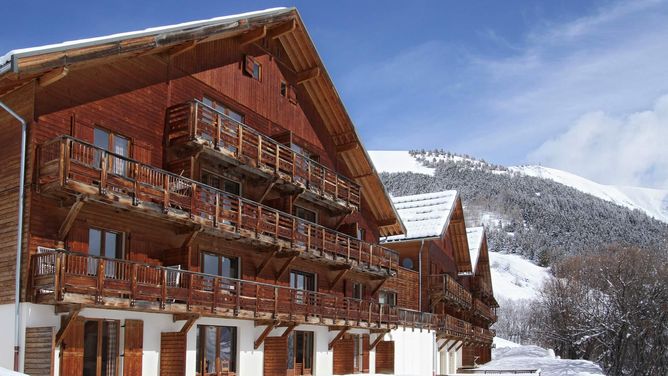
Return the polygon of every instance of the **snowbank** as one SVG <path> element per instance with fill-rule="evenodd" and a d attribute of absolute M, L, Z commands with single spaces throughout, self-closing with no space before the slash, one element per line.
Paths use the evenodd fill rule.
<path fill-rule="evenodd" d="M 516 343 L 499 337 L 494 337 L 493 342 L 494 347 L 497 349 L 509 347 L 521 347 L 522 345 Z"/>
<path fill-rule="evenodd" d="M 561 359 L 554 356 L 554 352 L 537 346 L 517 346 L 509 347 L 497 348 L 493 350 L 492 361 L 480 367 L 481 370 L 502 369 L 506 370 L 511 369 L 541 369 L 541 376 L 585 376 L 604 375 L 599 366 L 592 362 L 584 360 L 575 360 Z"/>

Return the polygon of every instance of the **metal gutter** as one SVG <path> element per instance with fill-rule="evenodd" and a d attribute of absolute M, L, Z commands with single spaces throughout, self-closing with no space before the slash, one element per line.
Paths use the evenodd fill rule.
<path fill-rule="evenodd" d="M 27 122 L 4 103 L 0 101 L 0 106 L 21 123 L 22 132 L 20 158 L 19 194 L 18 205 L 17 234 L 16 259 L 15 274 L 15 318 L 14 323 L 15 327 L 14 340 L 14 371 L 18 371 L 19 365 L 19 351 L 20 331 L 19 327 L 20 319 L 20 296 L 21 274 L 21 260 L 23 237 L 23 220 L 25 188 L 25 169 L 26 151 L 27 129 Z"/>

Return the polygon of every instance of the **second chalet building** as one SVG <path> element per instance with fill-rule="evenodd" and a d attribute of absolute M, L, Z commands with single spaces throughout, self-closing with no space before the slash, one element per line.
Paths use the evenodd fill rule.
<path fill-rule="evenodd" d="M 487 361 L 493 335 L 488 326 L 496 320 L 485 238 L 482 229 L 466 231 L 459 196 L 450 192 L 391 199 L 386 192 L 295 8 L 280 8 L 15 51 L 0 58 L 0 101 L 28 123 L 24 213 L 21 229 L 18 212 L 21 127 L 7 111 L 0 111 L 0 199 L 3 227 L 0 231 L 0 319 L 8 330 L 0 341 L 0 365 L 35 375 L 322 375 L 364 373 L 431 375 Z M 21 266 L 15 295 L 16 262 Z"/>

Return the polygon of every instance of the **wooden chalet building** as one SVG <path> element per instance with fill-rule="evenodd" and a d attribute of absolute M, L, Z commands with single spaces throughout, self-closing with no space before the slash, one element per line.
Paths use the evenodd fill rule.
<path fill-rule="evenodd" d="M 391 198 L 406 228 L 405 234 L 388 236 L 382 239 L 382 244 L 399 252 L 400 262 L 398 269 L 398 278 L 387 280 L 388 288 L 399 293 L 398 303 L 420 312 L 429 313 L 438 318 L 435 333 L 436 348 L 435 371 L 440 374 L 455 373 L 460 367 L 470 367 L 490 361 L 494 331 L 488 328 L 496 321 L 495 308 L 499 306 L 493 296 L 487 245 L 483 227 L 466 229 L 461 200 L 457 191 L 447 191 Z M 406 291 L 415 285 L 419 285 L 412 295 Z M 404 352 L 396 351 L 401 353 L 411 356 L 408 347 Z M 404 341 L 395 345 L 403 345 Z"/>
<path fill-rule="evenodd" d="M 296 9 L 279 8 L 9 52 L 0 59 L 0 123 L 0 201 L 3 225 L 0 231 L 0 318 L 9 330 L 0 342 L 0 366 L 36 375 L 320 375 L 359 373 L 392 373 L 430 375 L 438 368 L 437 348 L 451 350 L 461 342 L 480 358 L 490 317 L 477 315 L 469 288 L 489 289 L 489 273 L 471 268 L 460 206 L 447 226 L 452 232 L 425 242 L 432 251 L 423 253 L 425 269 L 433 261 L 437 269 L 420 274 L 406 262 L 418 240 L 398 240 L 406 231 L 367 154 Z M 451 298 L 437 298 L 431 292 L 452 279 L 470 305 L 451 309 Z M 25 184 L 22 222 L 19 213 L 22 132 L 18 117 L 26 122 Z M 468 320 L 473 330 L 450 335 L 451 320 Z M 492 298 L 473 293 L 480 307 L 490 307 Z"/>

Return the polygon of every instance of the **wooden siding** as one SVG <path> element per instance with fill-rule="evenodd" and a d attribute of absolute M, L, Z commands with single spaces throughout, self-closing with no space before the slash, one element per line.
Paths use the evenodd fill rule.
<path fill-rule="evenodd" d="M 79 317 L 74 319 L 75 321 L 71 323 L 71 327 L 68 331 L 63 339 L 61 347 L 60 376 L 80 376 L 83 374 L 84 352 L 84 326 L 85 322 L 83 318 Z"/>
<path fill-rule="evenodd" d="M 24 365 L 24 372 L 32 376 L 49 376 L 53 375 L 54 347 L 55 331 L 55 327 L 28 327 L 25 334 Z"/>
<path fill-rule="evenodd" d="M 142 376 L 143 345 L 143 320 L 130 320 L 125 320 L 124 337 L 123 368 L 123 376 Z"/>
<path fill-rule="evenodd" d="M 1 168 L 0 174 L 0 283 L 3 287 L 0 291 L 0 304 L 14 303 L 14 289 L 15 283 L 17 227 L 19 184 L 21 124 L 4 110 L 0 110 L 0 161 Z M 0 100 L 16 112 L 28 122 L 32 122 L 33 114 L 34 92 L 34 84 L 29 83 L 11 93 L 0 98 Z M 26 209 L 24 213 L 24 239 L 28 236 L 28 227 L 30 188 L 30 174 L 26 173 Z M 22 272 L 27 272 L 26 251 L 24 240 L 23 264 Z M 31 124 L 28 132 L 33 132 Z M 28 162 L 30 159 L 30 146 L 29 148 Z"/>
<path fill-rule="evenodd" d="M 347 336 L 335 342 L 335 343 L 332 349 L 333 353 L 333 374 L 338 375 L 351 374 L 355 372 L 353 360 L 354 354 L 354 341 L 351 336 Z"/>
<path fill-rule="evenodd" d="M 187 337 L 184 333 L 176 332 L 161 332 L 160 351 L 160 376 L 181 376 L 185 374 L 186 346 Z"/>
<path fill-rule="evenodd" d="M 281 337 L 267 337 L 264 342 L 263 369 L 263 374 L 266 376 L 287 376 L 287 366 L 288 362 L 287 355 L 287 337 L 279 336 Z"/>
<path fill-rule="evenodd" d="M 376 349 L 376 373 L 390 374 L 394 373 L 394 351 L 395 353 L 394 345 L 394 341 L 382 341 L 377 344 Z"/>

